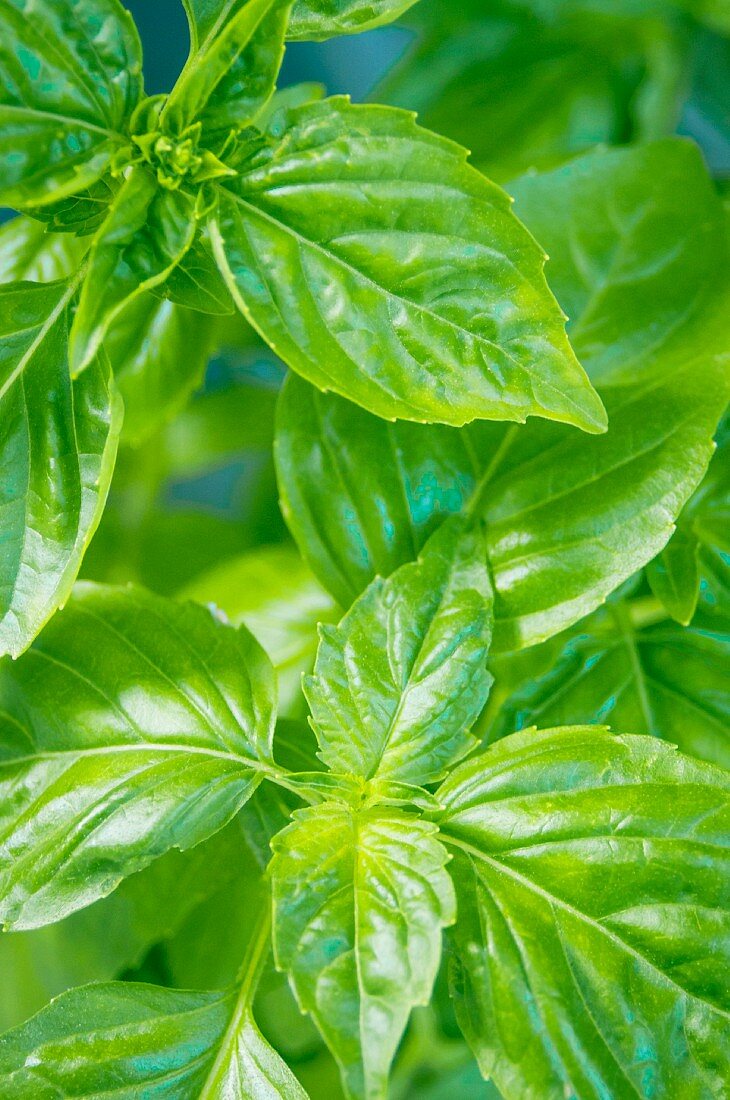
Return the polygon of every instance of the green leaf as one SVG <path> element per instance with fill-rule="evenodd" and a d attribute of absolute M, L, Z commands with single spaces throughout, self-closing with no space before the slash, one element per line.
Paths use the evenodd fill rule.
<path fill-rule="evenodd" d="M 452 938 L 455 955 L 452 986 L 458 1018 L 485 1075 L 491 1076 L 504 1097 L 583 1098 L 680 1095 L 704 1100 L 721 1094 L 727 1079 L 728 1001 L 722 958 L 728 944 L 728 773 L 685 757 L 655 739 L 612 736 L 596 727 L 519 733 L 458 768 L 440 789 L 442 838 L 458 852 L 453 868 L 460 918 Z"/>
<path fill-rule="evenodd" d="M 730 655 L 729 635 L 693 627 L 686 630 L 667 622 L 640 624 L 640 600 L 612 602 L 567 634 L 531 651 L 534 660 L 542 664 L 538 675 L 524 679 L 507 693 L 489 728 L 490 741 L 523 727 L 606 722 L 616 728 L 663 738 L 678 745 L 681 751 L 730 768 L 730 702 L 724 689 Z"/>
<path fill-rule="evenodd" d="M 417 111 L 423 124 L 469 148 L 475 165 L 496 180 L 507 180 L 529 169 L 547 169 L 598 144 L 621 144 L 665 135 L 676 127 L 685 84 L 691 35 L 666 0 L 641 2 L 573 0 L 566 4 L 536 0 L 463 0 L 432 0 L 416 7 L 407 24 L 417 32 L 402 58 L 377 89 L 377 99 Z"/>
<path fill-rule="evenodd" d="M 124 438 L 132 444 L 140 444 L 164 421 L 172 418 L 183 406 L 192 392 L 201 384 L 215 340 L 214 318 L 146 293 L 133 298 L 113 320 L 103 344 L 110 358 L 125 408 Z"/>
<path fill-rule="evenodd" d="M 20 1100 L 31 1095 L 37 1100 L 50 1100 L 61 1095 L 92 1099 L 112 1092 L 124 1098 L 143 1095 L 183 1100 L 193 1096 L 213 1100 L 244 1095 L 251 1100 L 306 1100 L 306 1095 L 280 1058 L 262 1038 L 249 1013 L 238 1013 L 235 995 L 227 992 L 201 993 L 164 989 L 150 985 L 120 982 L 82 987 L 65 993 L 36 1016 L 0 1039 L 0 1082 L 6 1100 Z"/>
<path fill-rule="evenodd" d="M 727 576 L 730 550 L 730 483 L 727 476 L 727 464 L 730 453 L 730 422 L 726 418 L 718 432 L 717 449 L 703 481 L 680 515 L 675 534 L 662 552 L 647 568 L 648 579 L 654 593 L 674 619 L 685 625 L 692 620 L 700 595 L 702 575 L 709 576 L 715 573 Z M 705 591 L 709 585 L 705 579 Z"/>
<path fill-rule="evenodd" d="M 414 4 L 418 0 L 295 0 L 286 37 L 291 40 L 311 40 L 320 41 L 340 35 L 357 33 L 392 22 Z"/>
<path fill-rule="evenodd" d="M 435 533 L 416 562 L 404 565 L 386 581 L 377 577 L 336 627 L 323 627 L 314 673 L 303 682 L 323 760 L 334 771 L 419 785 L 437 780 L 476 743 L 468 731 L 484 706 L 492 680 L 485 667 L 492 631 L 492 595 L 481 534 L 455 519 Z"/>
<path fill-rule="evenodd" d="M 141 94 L 141 49 L 132 18 L 116 0 L 2 0 L 0 10 L 0 204 L 21 208 L 52 202 L 88 187 L 103 174 L 120 142 L 125 123 Z"/>
<path fill-rule="evenodd" d="M 383 107 L 354 106 L 341 96 L 290 111 L 288 127 L 281 133 L 278 125 L 235 181 L 220 189 L 219 214 L 210 229 L 215 255 L 240 310 L 291 367 L 322 389 L 332 389 L 381 416 L 459 424 L 479 418 L 523 421 L 535 414 L 600 432 L 605 428 L 604 411 L 565 338 L 562 317 L 543 279 L 543 253 L 512 214 L 507 196 L 468 165 L 465 151 L 417 126 L 411 114 Z"/>
<path fill-rule="evenodd" d="M 78 269 L 88 248 L 88 242 L 68 234 L 58 234 L 48 231 L 44 225 L 27 217 L 19 216 L 0 227 L 0 283 L 10 283 L 16 281 L 48 282 L 71 277 Z"/>
<path fill-rule="evenodd" d="M 3 527 L 0 561 L 0 652 L 18 656 L 68 596 L 85 551 L 99 521 L 111 478 L 122 417 L 121 403 L 112 383 L 106 356 L 96 357 L 83 378 L 71 383 L 67 358 L 68 328 L 76 283 L 56 282 L 43 285 L 22 282 L 0 287 L 0 512 Z"/>
<path fill-rule="evenodd" d="M 174 303 L 208 314 L 224 316 L 235 312 L 234 304 L 219 271 L 208 242 L 200 233 L 178 264 L 172 271 L 165 282 L 154 287 L 152 292 L 156 295 L 167 299 Z"/>
<path fill-rule="evenodd" d="M 178 134 L 198 119 L 209 140 L 219 136 L 223 142 L 230 132 L 241 130 L 251 122 L 273 93 L 284 50 L 284 36 L 291 0 L 184 0 L 191 32 L 191 50 L 189 59 L 163 110 L 162 120 Z"/>
<path fill-rule="evenodd" d="M 26 932 L 0 934 L 0 970 L 4 977 L 0 994 L 0 1032 L 15 1026 L 40 1009 L 52 998 L 74 986 L 117 978 L 123 971 L 139 966 L 151 948 L 160 941 L 170 937 L 181 935 L 186 924 L 208 904 L 219 903 L 222 895 L 241 879 L 241 861 L 247 852 L 238 820 L 188 853 L 169 852 L 137 874 L 125 879 L 113 894 L 55 924 Z M 232 981 L 244 953 L 245 942 L 238 952 L 232 973 L 219 983 L 210 970 L 202 984 L 174 981 L 188 988 L 220 987 Z M 199 942 L 198 954 L 207 954 Z"/>
<path fill-rule="evenodd" d="M 278 420 L 278 474 L 287 520 L 305 558 L 325 585 L 345 604 L 376 573 L 386 573 L 414 556 L 420 530 L 462 507 L 485 520 L 488 559 L 495 586 L 496 647 L 509 650 L 540 642 L 584 617 L 663 548 L 687 499 L 700 482 L 712 452 L 712 436 L 728 395 L 726 317 L 730 296 L 724 214 L 696 151 L 683 142 L 666 142 L 633 150 L 595 153 L 553 173 L 525 178 L 517 189 L 531 227 L 550 242 L 558 294 L 577 311 L 572 331 L 590 372 L 598 378 L 610 421 L 608 434 L 595 438 L 542 422 L 520 429 L 478 424 L 458 432 L 436 427 L 393 428 L 396 461 L 384 472 L 381 449 L 371 451 L 365 440 L 382 432 L 365 413 L 329 396 L 307 399 L 300 386 L 284 389 Z M 639 195 L 642 186 L 651 191 L 650 231 L 626 211 L 619 216 L 612 208 L 627 191 Z M 565 208 L 591 211 L 577 228 L 563 223 Z M 570 241 L 581 236 L 579 270 Z M 687 259 L 682 270 L 674 263 L 677 252 Z"/>
<path fill-rule="evenodd" d="M 162 188 L 147 168 L 135 167 L 118 193 L 107 219 L 95 239 L 90 253 L 88 270 L 71 334 L 70 354 L 74 375 L 81 372 L 99 347 L 110 325 L 122 310 L 146 291 L 165 281 L 192 243 L 196 225 L 193 199 L 184 192 Z"/>
<path fill-rule="evenodd" d="M 412 816 L 382 808 L 356 811 L 334 803 L 296 812 L 294 822 L 272 842 L 275 853 L 271 868 L 274 905 L 274 948 L 277 965 L 288 972 L 302 1010 L 310 1012 L 340 1066 L 347 1096 L 372 1100 L 384 1097 L 389 1068 L 413 1005 L 428 1003 L 441 952 L 441 929 L 455 920 L 452 885 L 444 868 L 446 855 L 433 826 Z"/>
<path fill-rule="evenodd" d="M 276 687 L 273 671 L 265 654 L 244 628 L 233 629 L 196 605 L 175 603 L 139 590 L 81 584 L 66 609 L 56 617 L 21 661 L 0 666 L 0 785 L 4 810 L 0 823 L 0 918 L 8 927 L 29 928 L 52 922 L 111 892 L 120 880 L 171 848 L 190 848 L 224 826 L 251 795 L 264 773 L 270 771 Z"/>
<path fill-rule="evenodd" d="M 294 548 L 289 546 L 270 546 L 259 548 L 222 563 L 187 585 L 183 593 L 186 598 L 220 607 L 234 624 L 244 623 L 267 652 L 277 673 L 279 688 L 279 712 L 285 714 L 301 712 L 301 676 L 312 671 L 318 643 L 317 624 L 335 622 L 341 615 L 339 608 L 317 581 Z"/>

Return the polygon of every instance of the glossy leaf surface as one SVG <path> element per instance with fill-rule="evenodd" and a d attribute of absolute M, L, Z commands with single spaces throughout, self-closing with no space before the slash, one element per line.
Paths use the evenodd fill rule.
<path fill-rule="evenodd" d="M 74 283 L 55 282 L 44 285 L 20 282 L 0 287 L 0 515 L 3 524 L 0 539 L 0 653 L 20 654 L 68 596 L 86 548 L 99 521 L 111 478 L 123 412 L 104 356 L 96 357 L 82 379 L 70 381 L 67 348 L 71 304 L 75 289 Z"/>
<path fill-rule="evenodd" d="M 695 151 L 679 141 L 630 151 L 592 154 L 555 173 L 526 178 L 516 191 L 530 227 L 550 245 L 557 294 L 574 312 L 573 335 L 590 372 L 597 378 L 611 420 L 609 433 L 596 439 L 555 425 L 536 422 L 521 430 L 480 424 L 458 432 L 432 426 L 394 429 L 397 460 L 384 472 L 382 457 L 364 441 L 379 430 L 366 414 L 329 395 L 308 400 L 301 387 L 285 388 L 278 418 L 278 471 L 287 518 L 309 564 L 340 600 L 359 591 L 369 578 L 414 557 L 413 531 L 440 520 L 444 513 L 466 507 L 486 521 L 487 552 L 495 587 L 496 646 L 509 650 L 541 641 L 580 619 L 663 548 L 686 501 L 700 481 L 712 453 L 712 436 L 727 399 L 726 309 L 729 301 L 724 213 Z M 653 189 L 648 229 L 627 213 L 643 186 Z M 584 226 L 568 231 L 563 222 L 566 208 L 584 209 L 590 210 Z M 697 201 L 678 208 L 678 181 Z M 581 261 L 578 269 L 571 234 L 581 231 Z M 611 207 L 626 201 L 626 227 Z M 676 266 L 675 255 L 687 257 L 683 269 Z M 705 243 L 696 255 L 698 234 Z"/>
<path fill-rule="evenodd" d="M 117 0 L 2 0 L 0 12 L 0 202 L 18 208 L 51 202 L 89 186 L 104 172 L 121 141 L 120 132 L 141 94 L 141 50 L 132 18 Z"/>
<path fill-rule="evenodd" d="M 346 1095 L 371 1100 L 384 1096 L 388 1070 L 413 1005 L 427 1003 L 440 961 L 442 928 L 455 918 L 452 886 L 444 867 L 446 853 L 436 838 L 434 826 L 390 809 L 355 810 L 334 803 L 297 812 L 294 823 L 275 839 L 272 878 L 274 902 L 274 946 L 277 964 L 288 971 L 302 1009 L 311 1013 L 341 1068 Z"/>
<path fill-rule="evenodd" d="M 69 277 L 80 267 L 89 242 L 64 233 L 54 233 L 47 230 L 45 225 L 28 217 L 18 216 L 0 227 L 0 283 L 25 280 L 35 282 L 50 282 Z"/>
<path fill-rule="evenodd" d="M 295 0 L 287 32 L 287 38 L 298 40 L 322 40 L 339 35 L 359 32 L 394 21 L 418 0 Z"/>
<path fill-rule="evenodd" d="M 20 1100 L 32 1094 L 40 1100 L 53 1100 L 62 1094 L 91 1099 L 112 1092 L 125 1100 L 138 1096 L 187 1100 L 192 1096 L 214 1100 L 246 1095 L 247 1100 L 299 1100 L 306 1095 L 281 1060 L 262 1038 L 251 1018 L 237 1019 L 234 995 L 225 992 L 201 993 L 164 989 L 149 985 L 121 982 L 81 987 L 64 994 L 31 1020 L 0 1039 L 0 1083 L 7 1100 Z"/>
<path fill-rule="evenodd" d="M 528 677 L 508 694 L 489 729 L 490 740 L 525 727 L 599 722 L 610 724 L 612 728 L 660 737 L 677 745 L 684 752 L 730 768 L 730 704 L 725 687 L 730 650 L 727 634 L 697 627 L 682 629 L 670 622 L 642 626 L 632 623 L 631 601 L 613 601 L 565 635 L 531 651 L 534 660 L 543 664 L 537 677 Z"/>
<path fill-rule="evenodd" d="M 243 129 L 272 95 L 283 54 L 283 41 L 291 0 L 184 0 L 191 31 L 191 51 L 189 59 L 163 111 L 163 120 L 179 133 L 198 120 L 208 138 L 218 135 L 224 140 L 230 131 Z"/>
<path fill-rule="evenodd" d="M 110 210 L 109 216 L 95 239 L 89 258 L 89 265 L 71 335 L 71 359 L 75 375 L 86 366 L 100 345 L 110 325 L 123 309 L 144 293 L 165 280 L 191 245 L 195 231 L 194 201 L 185 192 L 162 189 L 153 175 L 144 168 L 136 167 L 122 186 Z"/>
<path fill-rule="evenodd" d="M 333 771 L 415 784 L 429 783 L 445 775 L 448 765 L 465 754 L 474 743 L 468 730 L 483 708 L 492 680 L 485 667 L 492 631 L 492 591 L 485 563 L 484 543 L 479 533 L 455 519 L 431 537 L 416 563 L 405 564 L 387 580 L 376 578 L 336 627 L 323 627 L 313 676 L 305 678 L 304 685 L 323 759 Z"/>
<path fill-rule="evenodd" d="M 458 851 L 453 867 L 460 919 L 454 934 L 453 988 L 459 1019 L 482 1067 L 506 1097 L 538 1096 L 548 1098 L 680 1094 L 704 1100 L 721 1093 L 727 1072 L 728 998 L 721 972 L 728 941 L 728 773 L 694 761 L 653 739 L 611 736 L 597 727 L 516 734 L 456 770 L 440 789 L 442 835 Z"/>
<path fill-rule="evenodd" d="M 467 164 L 465 151 L 418 127 L 410 114 L 388 108 L 351 105 L 345 98 L 334 98 L 293 110 L 283 133 L 279 125 L 233 184 L 221 190 L 219 217 L 211 229 L 214 251 L 239 308 L 291 367 L 322 389 L 332 389 L 382 416 L 460 424 L 479 418 L 523 421 L 530 414 L 575 424 L 593 433 L 605 427 L 604 411 L 564 336 L 563 318 L 543 279 L 543 253 L 511 213 L 508 197 Z"/>
<path fill-rule="evenodd" d="M 29 928 L 52 922 L 110 892 L 120 880 L 172 847 L 189 848 L 224 826 L 251 794 L 270 760 L 276 686 L 268 658 L 244 628 L 234 629 L 193 604 L 177 604 L 138 590 L 84 584 L 20 662 L 2 665 L 0 680 L 3 808 L 0 856 L 0 916 L 9 927 Z"/>

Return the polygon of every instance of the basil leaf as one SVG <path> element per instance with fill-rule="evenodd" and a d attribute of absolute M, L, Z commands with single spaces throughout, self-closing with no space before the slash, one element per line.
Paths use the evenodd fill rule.
<path fill-rule="evenodd" d="M 456 519 L 434 534 L 416 563 L 404 565 L 386 581 L 377 577 L 336 627 L 323 627 L 313 676 L 303 680 L 323 761 L 334 771 L 418 785 L 435 781 L 476 743 L 468 731 L 484 706 L 492 680 L 485 667 L 492 631 L 492 591 L 486 567 L 484 545 L 481 535 Z"/>
<path fill-rule="evenodd" d="M 125 182 L 111 207 L 108 218 L 96 237 L 90 253 L 88 270 L 71 334 L 70 353 L 74 374 L 80 373 L 98 348 L 111 323 L 130 302 L 165 280 L 191 245 L 195 231 L 194 200 L 184 192 L 161 188 L 153 175 L 144 168 L 135 167 Z"/>
<path fill-rule="evenodd" d="M 88 242 L 68 234 L 56 234 L 47 230 L 43 224 L 20 215 L 0 227 L 0 283 L 10 283 L 16 281 L 49 282 L 71 277 L 78 269 L 88 248 Z"/>
<path fill-rule="evenodd" d="M 598 144 L 621 144 L 655 138 L 673 130 L 678 120 L 693 36 L 670 2 L 638 3 L 617 1 L 607 4 L 573 0 L 568 4 L 544 3 L 539 0 L 467 0 L 456 5 L 452 0 L 432 0 L 415 8 L 407 23 L 416 33 L 403 57 L 376 90 L 379 100 L 416 110 L 423 124 L 469 148 L 475 165 L 494 179 L 507 180 L 530 169 L 547 169 Z"/>
<path fill-rule="evenodd" d="M 187 585 L 183 593 L 186 598 L 220 607 L 234 624 L 244 623 L 269 655 L 276 672 L 279 686 L 279 714 L 295 714 L 302 711 L 301 676 L 312 671 L 318 643 L 317 624 L 335 622 L 342 615 L 335 603 L 317 581 L 294 548 L 287 546 L 270 546 L 256 549 L 220 564 Z"/>
<path fill-rule="evenodd" d="M 30 6 L 26 0 L 2 0 L 0 14 L 0 204 L 19 208 L 55 201 L 89 186 L 103 174 L 120 142 L 125 122 L 141 95 L 141 48 L 132 18 L 116 0 L 37 0 Z"/>
<path fill-rule="evenodd" d="M 525 679 L 508 692 L 489 729 L 490 741 L 523 727 L 608 722 L 615 728 L 663 738 L 678 745 L 682 751 L 730 769 L 730 703 L 724 690 L 730 650 L 728 634 L 697 628 L 682 629 L 668 622 L 642 625 L 633 621 L 632 610 L 639 601 L 617 601 L 592 616 L 567 635 L 533 651 L 533 659 L 541 663 L 539 675 Z"/>
<path fill-rule="evenodd" d="M 162 1095 L 179 1100 L 193 1096 L 212 1100 L 237 1095 L 243 1081 L 250 1100 L 306 1100 L 306 1095 L 286 1066 L 263 1039 L 249 1014 L 237 1011 L 235 995 L 225 992 L 203 993 L 172 990 L 139 983 L 120 982 L 82 987 L 65 993 L 27 1023 L 0 1038 L 0 1080 L 6 1100 L 18 1100 L 31 1094 L 39 1100 L 65 1095 L 90 1098 L 113 1092 L 122 1097 Z"/>
<path fill-rule="evenodd" d="M 146 293 L 133 298 L 113 320 L 104 342 L 104 346 L 110 358 L 125 408 L 124 439 L 135 445 L 141 444 L 164 421 L 172 418 L 182 407 L 192 392 L 201 384 L 215 340 L 214 322 L 211 317 Z"/>
<path fill-rule="evenodd" d="M 443 838 L 458 851 L 453 866 L 460 920 L 451 938 L 455 955 L 452 987 L 458 1018 L 483 1070 L 506 1097 L 674 1095 L 708 1098 L 721 1092 L 727 1072 L 727 998 L 721 958 L 729 943 L 727 899 L 728 773 L 694 761 L 650 738 L 614 737 L 595 727 L 519 733 L 456 769 L 437 794 L 445 809 L 439 820 Z"/>
<path fill-rule="evenodd" d="M 151 292 L 176 304 L 208 314 L 223 316 L 234 312 L 234 304 L 219 271 L 208 242 L 200 233 L 163 284 L 158 284 Z"/>
<path fill-rule="evenodd" d="M 44 1006 L 48 1000 L 71 987 L 94 981 L 108 981 L 141 964 L 152 946 L 164 939 L 167 958 L 169 937 L 181 934 L 185 924 L 207 904 L 216 902 L 240 875 L 241 860 L 246 851 L 240 826 L 236 820 L 224 830 L 189 852 L 170 851 L 140 872 L 124 880 L 113 894 L 55 924 L 26 932 L 5 933 L 0 938 L 0 969 L 4 977 L 0 994 L 0 1032 L 17 1025 Z M 244 954 L 245 943 L 237 956 L 233 973 L 215 987 L 231 982 Z M 192 989 L 201 986 L 175 982 Z"/>
<path fill-rule="evenodd" d="M 726 470 L 730 449 L 730 423 L 726 418 L 718 434 L 717 449 L 701 485 L 685 507 L 678 520 L 677 530 L 663 551 L 647 568 L 648 579 L 654 593 L 674 619 L 686 625 L 692 620 L 700 597 L 701 578 L 717 571 L 721 574 L 728 574 L 727 556 L 730 552 L 730 540 L 727 533 L 730 528 L 730 490 Z M 705 589 L 712 587 L 705 581 Z"/>
<path fill-rule="evenodd" d="M 486 520 L 487 554 L 495 586 L 496 648 L 509 650 L 543 641 L 595 609 L 610 592 L 659 553 L 672 534 L 674 522 L 705 471 L 712 449 L 712 436 L 727 399 L 726 313 L 730 295 L 723 211 L 696 153 L 680 141 L 629 150 L 592 154 L 557 172 L 524 180 L 519 189 L 537 233 L 550 239 L 559 295 L 578 310 L 573 332 L 590 371 L 599 380 L 612 427 L 606 435 L 595 439 L 540 422 L 521 429 L 482 424 L 457 433 L 433 426 L 414 428 L 409 435 L 395 426 L 397 463 L 390 477 L 363 440 L 376 431 L 372 418 L 328 395 L 314 400 L 300 397 L 301 387 L 284 389 L 278 419 L 278 471 L 286 517 L 308 563 L 339 600 L 346 602 L 371 577 L 415 556 L 413 533 L 461 506 Z M 580 272 L 569 247 L 573 228 L 560 238 L 550 224 L 553 212 L 559 225 L 565 205 L 582 210 L 582 191 L 595 167 L 605 189 L 603 204 L 644 182 L 654 190 L 650 232 L 636 232 L 627 245 L 610 211 L 601 219 L 589 201 Z M 698 195 L 694 218 L 678 219 L 675 195 L 681 178 L 685 194 Z M 680 271 L 674 264 L 675 251 L 687 257 L 699 234 L 704 254 Z M 681 282 L 685 305 L 678 313 L 677 282 Z M 611 258 L 621 274 L 614 291 Z M 338 526 L 324 515 L 347 518 Z"/>
<path fill-rule="evenodd" d="M 191 31 L 191 52 L 187 63 L 163 110 L 162 118 L 178 133 L 197 120 L 210 141 L 219 136 L 223 142 L 230 131 L 242 129 L 251 122 L 273 93 L 284 50 L 284 36 L 291 0 L 184 0 Z"/>
<path fill-rule="evenodd" d="M 286 37 L 291 40 L 311 40 L 320 41 L 339 35 L 357 33 L 394 21 L 418 0 L 295 0 Z"/>
<path fill-rule="evenodd" d="M 0 652 L 19 656 L 69 593 L 86 549 L 100 518 L 111 478 L 122 417 L 121 403 L 113 385 L 105 355 L 94 359 L 84 378 L 72 383 L 67 363 L 67 346 L 71 304 L 77 283 L 58 282 L 46 284 L 14 283 L 0 288 L 0 509 L 3 519 L 3 549 L 0 558 Z"/>
<path fill-rule="evenodd" d="M 211 237 L 217 260 L 241 311 L 291 367 L 322 389 L 332 389 L 382 416 L 460 424 L 481 417 L 522 421 L 530 414 L 560 420 L 594 432 L 605 429 L 604 411 L 565 338 L 562 317 L 543 279 L 543 254 L 510 211 L 507 196 L 466 164 L 466 152 L 417 126 L 412 115 L 384 107 L 354 106 L 341 96 L 292 110 L 284 133 L 270 133 L 266 144 L 220 193 L 218 220 L 211 224 Z"/>
<path fill-rule="evenodd" d="M 195 605 L 174 603 L 139 590 L 81 584 L 66 609 L 58 614 L 21 661 L 1 666 L 0 784 L 5 809 L 0 844 L 0 917 L 9 927 L 30 928 L 51 922 L 111 892 L 119 881 L 172 847 L 190 848 L 224 826 L 253 792 L 270 762 L 276 689 L 273 671 L 263 651 L 244 628 L 234 629 Z"/>
<path fill-rule="evenodd" d="M 340 1066 L 346 1096 L 356 1098 L 384 1096 L 389 1067 L 413 1005 L 428 1002 L 441 954 L 441 929 L 455 920 L 452 886 L 444 867 L 447 855 L 435 835 L 434 827 L 419 819 L 385 808 L 356 811 L 334 803 L 296 812 L 294 823 L 273 840 L 274 856 L 271 868 L 274 909 L 274 948 L 277 966 L 287 970 L 302 1010 L 310 1012 Z"/>

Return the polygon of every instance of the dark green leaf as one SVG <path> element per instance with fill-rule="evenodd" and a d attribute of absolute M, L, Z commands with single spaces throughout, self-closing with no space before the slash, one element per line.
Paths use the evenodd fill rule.
<path fill-rule="evenodd" d="M 509 1100 L 530 1096 L 554 1100 L 565 1097 L 681 1096 L 704 1100 L 721 1095 L 728 1073 L 728 998 L 724 957 L 730 940 L 727 859 L 729 773 L 695 762 L 654 739 L 612 736 L 596 727 L 518 733 L 458 768 L 440 789 L 442 837 L 459 852 L 453 866 L 460 918 L 454 934 L 453 988 L 458 1017 L 484 1071 Z"/>
<path fill-rule="evenodd" d="M 135 167 L 117 195 L 107 219 L 94 241 L 89 258 L 89 265 L 71 335 L 71 361 L 74 374 L 78 374 L 88 363 L 100 345 L 110 325 L 122 310 L 146 291 L 165 281 L 192 243 L 195 231 L 194 200 L 183 191 L 163 188 L 145 167 Z"/>
<path fill-rule="evenodd" d="M 282 1061 L 262 1038 L 247 1008 L 236 1004 L 235 994 L 186 992 L 133 983 L 112 983 L 79 988 L 62 995 L 30 1021 L 0 1038 L 0 1083 L 6 1100 L 52 1100 L 63 1095 L 91 1100 L 112 1093 L 124 1100 L 142 1096 L 170 1100 L 223 1100 L 235 1096 L 253 1100 L 306 1100 L 306 1095 Z"/>
<path fill-rule="evenodd" d="M 191 30 L 191 51 L 189 59 L 163 111 L 162 120 L 178 133 L 197 120 L 201 121 L 204 133 L 209 139 L 219 135 L 224 141 L 229 132 L 242 129 L 250 123 L 272 94 L 283 56 L 284 36 L 291 0 L 184 0 Z"/>
<path fill-rule="evenodd" d="M 99 521 L 111 478 L 122 417 L 121 402 L 112 384 L 106 355 L 95 358 L 83 378 L 71 383 L 67 355 L 70 308 L 76 284 L 56 281 L 48 284 L 16 283 L 0 288 L 0 515 L 2 519 L 2 553 L 0 557 L 0 653 L 20 654 L 68 596 L 86 548 Z M 59 261 L 58 253 L 47 261 L 55 266 Z"/>
<path fill-rule="evenodd" d="M 132 588 L 120 589 L 84 584 L 22 660 L 0 667 L 0 783 L 3 789 L 0 840 L 0 918 L 9 926 L 29 928 L 52 922 L 110 892 L 124 876 L 138 870 L 171 847 L 191 848 L 227 823 L 255 789 L 270 764 L 276 690 L 273 671 L 263 651 L 244 628 L 231 628 L 197 605 L 175 603 Z"/>
<path fill-rule="evenodd" d="M 490 740 L 524 727 L 609 722 L 615 728 L 665 738 L 687 753 L 730 768 L 730 701 L 725 690 L 730 654 L 729 636 L 698 628 L 681 629 L 669 622 L 641 625 L 632 618 L 633 609 L 641 610 L 638 601 L 617 601 L 591 616 L 569 634 L 544 645 L 545 659 L 538 676 L 525 678 L 507 694 L 489 729 Z M 535 661 L 541 661 L 541 646 L 532 651 Z"/>
<path fill-rule="evenodd" d="M 384 1096 L 389 1068 L 412 1007 L 428 1001 L 439 964 L 442 928 L 455 920 L 453 889 L 444 867 L 446 853 L 436 838 L 434 827 L 414 817 L 384 808 L 356 811 L 335 803 L 297 812 L 294 823 L 273 841 L 274 948 L 278 965 L 288 971 L 302 1009 L 311 1013 L 340 1066 L 347 1096 L 372 1100 Z"/>
<path fill-rule="evenodd" d="M 317 581 L 294 548 L 289 546 L 270 546 L 254 550 L 225 562 L 199 577 L 186 587 L 184 595 L 188 598 L 220 607 L 234 624 L 244 623 L 267 652 L 277 673 L 279 688 L 279 711 L 284 714 L 301 712 L 301 676 L 312 671 L 318 643 L 317 624 L 336 622 L 341 613 L 332 599 Z"/>
<path fill-rule="evenodd" d="M 484 706 L 492 680 L 485 667 L 492 631 L 492 591 L 485 563 L 484 542 L 479 533 L 455 518 L 432 536 L 416 563 L 405 564 L 387 580 L 375 579 L 337 627 L 323 627 L 314 673 L 303 681 L 323 759 L 334 772 L 415 784 L 434 782 L 475 744 L 468 731 Z"/>
<path fill-rule="evenodd" d="M 323 40 L 339 35 L 357 33 L 394 21 L 418 0 L 295 0 L 287 33 L 287 38 L 297 40 Z"/>
<path fill-rule="evenodd" d="M 521 421 L 537 414 L 599 432 L 605 427 L 604 411 L 565 338 L 562 317 L 544 281 L 543 253 L 512 214 L 507 196 L 466 164 L 466 152 L 417 126 L 412 115 L 389 108 L 351 105 L 345 98 L 334 98 L 292 110 L 284 133 L 270 132 L 263 148 L 220 195 L 219 216 L 210 229 L 214 250 L 238 307 L 291 367 L 322 389 L 331 389 L 383 416 L 461 424 L 479 417 Z"/>
<path fill-rule="evenodd" d="M 234 304 L 219 271 L 207 240 L 199 234 L 198 236 L 164 283 L 153 288 L 153 293 L 175 303 L 204 313 L 216 315 L 226 315 L 234 312 Z"/>
<path fill-rule="evenodd" d="M 123 139 L 120 134 L 141 93 L 141 49 L 132 18 L 117 0 L 1 0 L 0 11 L 0 203 L 18 208 L 49 203 L 85 189 L 101 176 Z"/>

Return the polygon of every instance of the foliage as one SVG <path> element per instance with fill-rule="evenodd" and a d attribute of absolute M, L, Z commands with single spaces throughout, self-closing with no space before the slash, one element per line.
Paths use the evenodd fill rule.
<path fill-rule="evenodd" d="M 674 129 L 701 109 L 715 154 L 723 147 L 721 92 L 729 27 L 722 3 L 664 0 L 468 0 L 184 0 L 191 52 L 170 94 L 146 96 L 137 28 L 118 0 L 0 0 L 0 200 L 19 215 L 0 229 L 0 712 L 0 1095 L 25 1100 L 114 1095 L 187 1100 L 344 1100 L 722 1097 L 728 1080 L 728 629 L 730 610 L 727 394 L 730 261 L 727 209 L 699 149 Z M 416 35 L 378 93 L 390 104 L 355 104 L 312 83 L 276 90 L 285 45 L 375 29 L 402 16 Z"/>

